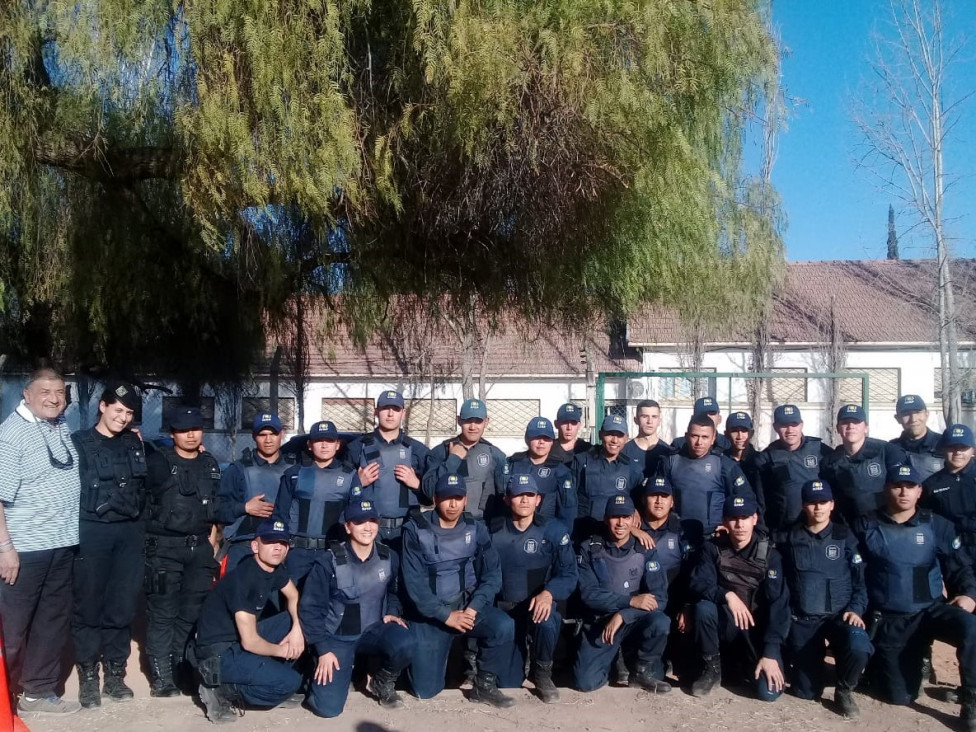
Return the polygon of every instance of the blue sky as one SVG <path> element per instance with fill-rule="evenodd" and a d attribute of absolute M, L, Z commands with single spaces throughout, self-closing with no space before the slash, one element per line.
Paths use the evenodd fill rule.
<path fill-rule="evenodd" d="M 854 166 L 860 136 L 851 118 L 851 101 L 870 74 L 871 35 L 874 30 L 883 31 L 890 16 L 888 0 L 774 0 L 774 21 L 789 53 L 782 66 L 787 94 L 801 100 L 779 141 L 779 152 L 773 172 L 774 182 L 781 195 L 789 224 L 784 236 L 789 260 L 885 258 L 886 250 L 888 203 L 894 204 L 902 258 L 930 256 L 929 242 L 920 234 L 905 233 L 915 219 L 893 195 L 878 190 L 877 182 Z M 956 256 L 976 256 L 976 95 L 963 105 L 961 117 L 945 156 L 947 172 L 963 177 L 949 193 L 949 214 L 956 219 L 948 225 Z M 976 90 L 976 3 L 971 0 L 947 0 L 952 15 L 947 22 L 948 37 L 970 36 L 954 72 L 957 82 L 950 97 Z"/>

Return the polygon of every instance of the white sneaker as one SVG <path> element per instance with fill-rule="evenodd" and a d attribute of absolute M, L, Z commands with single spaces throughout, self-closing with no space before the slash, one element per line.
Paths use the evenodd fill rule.
<path fill-rule="evenodd" d="M 78 712 L 81 708 L 80 702 L 72 701 L 68 701 L 61 697 L 53 695 L 37 698 L 30 698 L 25 694 L 20 697 L 17 705 L 18 711 L 22 713 L 65 714 L 72 714 Z"/>

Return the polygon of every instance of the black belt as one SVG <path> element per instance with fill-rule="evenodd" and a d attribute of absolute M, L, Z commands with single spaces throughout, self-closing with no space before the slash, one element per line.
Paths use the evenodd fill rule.
<path fill-rule="evenodd" d="M 291 548 L 308 549 L 314 549 L 314 550 L 327 548 L 330 542 L 327 538 L 322 538 L 304 537 L 296 536 L 291 539 Z"/>
<path fill-rule="evenodd" d="M 152 534 L 147 537 L 147 543 L 154 546 L 158 545 L 165 546 L 183 546 L 193 548 L 205 544 L 209 544 L 209 534 L 182 536 L 169 536 Z"/>
<path fill-rule="evenodd" d="M 385 529 L 391 529 L 400 528 L 408 517 L 404 516 L 405 517 L 398 517 L 380 518 L 379 523 L 380 528 Z"/>

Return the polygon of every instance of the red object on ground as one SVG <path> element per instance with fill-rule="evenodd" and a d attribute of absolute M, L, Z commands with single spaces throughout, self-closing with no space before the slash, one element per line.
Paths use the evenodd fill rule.
<path fill-rule="evenodd" d="M 9 687 L 5 659 L 2 653 L 2 630 L 0 630 L 0 732 L 29 732 L 28 728 L 20 718 L 15 714 L 15 710 L 12 706 L 12 699 Z"/>

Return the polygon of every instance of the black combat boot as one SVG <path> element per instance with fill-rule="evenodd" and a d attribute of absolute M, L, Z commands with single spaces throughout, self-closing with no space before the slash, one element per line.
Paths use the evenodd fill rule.
<path fill-rule="evenodd" d="M 88 709 L 100 706 L 101 698 L 99 691 L 99 674 L 97 661 L 90 663 L 81 663 L 77 664 L 77 668 L 79 677 L 79 702 L 83 708 Z"/>
<path fill-rule="evenodd" d="M 670 684 L 662 680 L 656 679 L 651 673 L 650 668 L 647 664 L 639 663 L 636 668 L 636 672 L 630 681 L 630 686 L 638 687 L 655 694 L 661 694 L 670 692 L 672 688 Z"/>
<path fill-rule="evenodd" d="M 234 722 L 240 714 L 235 711 L 231 701 L 223 686 L 217 687 L 211 687 L 200 684 L 198 688 L 199 697 L 205 708 L 205 713 L 208 720 L 215 724 Z"/>
<path fill-rule="evenodd" d="M 367 686 L 367 690 L 376 697 L 381 707 L 389 709 L 395 709 L 403 706 L 402 700 L 395 689 L 395 685 L 398 675 L 384 667 L 379 669 L 371 678 Z"/>
<path fill-rule="evenodd" d="M 496 675 L 479 670 L 475 678 L 474 683 L 468 698 L 474 702 L 483 703 L 496 708 L 509 708 L 515 704 L 515 700 L 505 695 L 498 689 Z"/>
<path fill-rule="evenodd" d="M 614 661 L 615 677 L 615 685 L 623 687 L 629 686 L 630 678 L 630 672 L 622 648 L 617 651 Z"/>
<path fill-rule="evenodd" d="M 691 692 L 694 697 L 703 697 L 708 695 L 721 681 L 721 660 L 719 655 L 704 656 L 704 668 L 698 679 L 693 683 Z"/>
<path fill-rule="evenodd" d="M 976 688 L 970 687 L 959 687 L 959 694 L 961 702 L 961 706 L 960 715 L 963 728 L 968 732 L 976 732 Z"/>
<path fill-rule="evenodd" d="M 847 719 L 858 719 L 860 713 L 858 706 L 855 701 L 851 690 L 837 687 L 835 691 L 835 702 L 841 715 Z"/>
<path fill-rule="evenodd" d="M 552 681 L 552 672 L 553 664 L 551 661 L 545 663 L 537 661 L 532 664 L 532 671 L 530 678 L 540 699 L 545 703 L 552 703 L 559 700 L 559 693 L 557 688 Z"/>
<path fill-rule="evenodd" d="M 173 682 L 172 669 L 171 662 L 169 657 L 155 657 L 148 657 L 151 684 L 150 689 L 150 695 L 153 697 L 174 697 L 180 695 L 180 691 Z"/>
<path fill-rule="evenodd" d="M 173 683 L 183 696 L 193 696 L 197 688 L 195 673 L 189 662 L 180 654 L 173 653 L 170 657 Z"/>
<path fill-rule="evenodd" d="M 114 701 L 127 701 L 133 699 L 134 695 L 133 690 L 124 683 L 124 679 L 126 671 L 126 663 L 117 661 L 107 661 L 103 660 L 104 682 L 102 695 Z"/>

